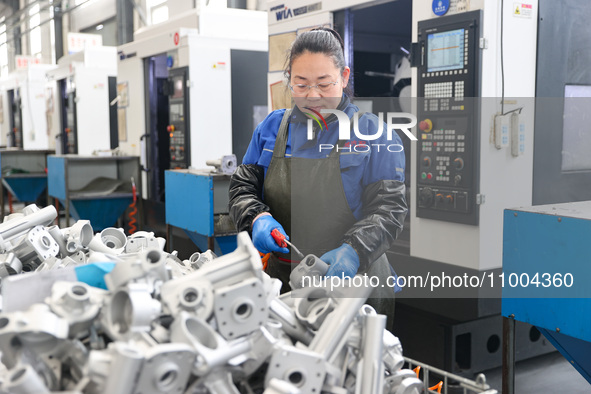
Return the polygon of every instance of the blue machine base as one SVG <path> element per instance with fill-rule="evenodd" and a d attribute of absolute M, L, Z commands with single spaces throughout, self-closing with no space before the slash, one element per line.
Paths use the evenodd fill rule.
<path fill-rule="evenodd" d="M 14 178 L 6 177 L 2 179 L 10 192 L 18 201 L 25 202 L 35 202 L 47 187 L 47 176 L 40 176 L 38 177 L 21 177 Z"/>
<path fill-rule="evenodd" d="M 214 253 L 219 256 L 225 254 L 235 251 L 237 247 L 236 235 L 231 235 L 229 236 L 222 236 L 214 238 Z M 208 250 L 208 237 L 198 233 L 184 230 L 194 244 L 198 246 L 201 251 L 205 251 Z"/>
<path fill-rule="evenodd" d="M 552 344 L 573 366 L 590 384 L 591 382 L 591 377 L 588 371 L 591 371 L 591 343 L 589 342 L 574 338 L 563 334 L 537 327 L 540 331 Z"/>
<path fill-rule="evenodd" d="M 126 209 L 132 202 L 132 197 L 122 197 L 120 198 L 102 198 L 94 199 L 70 200 L 70 215 L 76 220 L 90 220 L 92 226 L 94 231 L 100 231 L 106 228 L 114 226 L 118 218 L 124 213 Z M 65 200 L 59 199 L 61 203 L 65 206 Z"/>

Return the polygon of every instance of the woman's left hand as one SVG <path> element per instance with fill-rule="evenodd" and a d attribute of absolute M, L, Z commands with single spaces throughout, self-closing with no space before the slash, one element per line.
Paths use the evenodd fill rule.
<path fill-rule="evenodd" d="M 324 254 L 319 258 L 330 266 L 325 276 L 352 277 L 356 275 L 360 265 L 359 257 L 351 245 L 344 243 L 339 247 Z"/>

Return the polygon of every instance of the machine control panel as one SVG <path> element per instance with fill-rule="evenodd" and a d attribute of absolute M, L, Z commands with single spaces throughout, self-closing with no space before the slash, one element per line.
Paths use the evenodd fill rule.
<path fill-rule="evenodd" d="M 174 69 L 169 70 L 169 124 L 166 129 L 170 143 L 170 169 L 184 169 L 188 168 L 190 164 L 189 146 L 189 132 L 188 100 L 187 75 L 188 71 L 186 67 Z"/>
<path fill-rule="evenodd" d="M 420 62 L 418 66 L 418 89 L 419 103 L 417 112 L 419 123 L 416 164 L 417 172 L 417 217 L 469 224 L 478 224 L 478 211 L 476 203 L 478 188 L 479 125 L 480 121 L 478 99 L 480 92 L 480 52 L 479 48 L 480 28 L 482 17 L 480 10 L 419 22 L 419 40 Z"/>

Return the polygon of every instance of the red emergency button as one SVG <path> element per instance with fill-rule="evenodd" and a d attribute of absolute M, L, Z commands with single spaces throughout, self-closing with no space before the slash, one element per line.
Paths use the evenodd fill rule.
<path fill-rule="evenodd" d="M 429 132 L 432 130 L 433 126 L 433 124 L 431 120 L 429 119 L 425 119 L 419 123 L 419 129 L 425 132 Z"/>
<path fill-rule="evenodd" d="M 171 125 L 167 126 L 167 131 L 169 132 L 173 132 L 175 131 L 175 127 L 174 125 Z"/>
<path fill-rule="evenodd" d="M 427 174 L 427 179 L 432 179 L 432 174 L 430 173 Z"/>

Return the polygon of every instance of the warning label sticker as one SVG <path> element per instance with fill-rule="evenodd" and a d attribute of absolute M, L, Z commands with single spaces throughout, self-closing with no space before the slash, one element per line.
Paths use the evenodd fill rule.
<path fill-rule="evenodd" d="M 513 9 L 513 14 L 515 17 L 528 18 L 532 18 L 533 12 L 533 8 L 532 4 L 514 2 Z"/>

